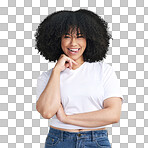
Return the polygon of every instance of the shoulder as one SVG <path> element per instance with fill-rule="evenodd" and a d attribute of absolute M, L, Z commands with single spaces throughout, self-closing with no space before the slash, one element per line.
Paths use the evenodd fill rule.
<path fill-rule="evenodd" d="M 94 62 L 96 68 L 98 68 L 102 71 L 110 70 L 113 69 L 111 65 L 103 61 L 97 61 L 99 62 Z"/>
<path fill-rule="evenodd" d="M 50 76 L 52 72 L 53 68 L 50 69 L 46 71 L 42 72 L 38 78 L 38 80 L 45 80 L 49 79 Z"/>

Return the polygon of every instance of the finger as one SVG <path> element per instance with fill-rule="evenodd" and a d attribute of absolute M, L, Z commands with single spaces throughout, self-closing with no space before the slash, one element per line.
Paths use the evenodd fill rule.
<path fill-rule="evenodd" d="M 72 66 L 71 65 L 71 60 L 69 58 L 67 59 L 70 70 Z"/>
<path fill-rule="evenodd" d="M 73 62 L 71 60 L 71 64 L 73 67 Z"/>
<path fill-rule="evenodd" d="M 67 63 L 65 65 L 67 69 L 69 67 L 69 63 Z"/>
<path fill-rule="evenodd" d="M 70 69 L 72 69 L 72 61 L 70 61 Z"/>
<path fill-rule="evenodd" d="M 73 63 L 77 65 L 79 64 L 73 60 L 72 61 Z"/>

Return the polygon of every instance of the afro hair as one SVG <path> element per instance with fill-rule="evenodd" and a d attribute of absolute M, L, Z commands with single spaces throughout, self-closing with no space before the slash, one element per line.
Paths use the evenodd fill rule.
<path fill-rule="evenodd" d="M 38 51 L 44 58 L 50 62 L 54 61 L 54 62 L 58 60 L 61 54 L 65 54 L 64 53 L 61 47 L 61 39 L 63 35 L 64 35 L 71 30 L 72 32 L 75 28 L 78 32 L 78 28 L 82 34 L 85 36 L 87 45 L 85 50 L 83 54 L 83 57 L 84 61 L 91 62 L 89 63 L 104 60 L 102 59 L 107 57 L 106 56 L 108 50 L 109 44 L 109 40 L 112 38 L 108 31 L 108 23 L 105 21 L 99 16 L 93 12 L 85 9 L 78 9 L 80 10 L 73 11 L 67 10 L 63 10 L 55 12 L 47 16 L 39 25 L 35 33 L 35 47 Z"/>

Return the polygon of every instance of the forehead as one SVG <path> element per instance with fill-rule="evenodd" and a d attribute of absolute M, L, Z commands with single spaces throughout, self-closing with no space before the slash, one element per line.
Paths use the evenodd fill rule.
<path fill-rule="evenodd" d="M 67 34 L 82 34 L 80 30 L 81 29 L 74 27 L 76 28 L 70 28 L 68 32 L 65 33 Z"/>

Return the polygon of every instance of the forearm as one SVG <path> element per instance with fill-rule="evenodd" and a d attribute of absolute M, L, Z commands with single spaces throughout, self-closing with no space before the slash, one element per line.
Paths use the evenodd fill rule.
<path fill-rule="evenodd" d="M 79 126 L 86 127 L 98 127 L 108 125 L 110 124 L 117 123 L 119 119 L 119 117 L 117 117 L 116 112 L 111 108 L 105 108 L 107 109 L 102 109 L 98 111 L 89 112 L 85 113 L 76 114 L 72 115 L 67 115 L 67 117 L 65 118 L 67 118 L 65 123 Z"/>
<path fill-rule="evenodd" d="M 55 69 L 53 69 L 52 73 L 48 82 L 44 90 L 40 96 L 39 100 L 37 102 L 37 109 L 44 118 L 51 118 L 57 111 L 59 107 L 61 102 L 60 97 L 60 72 Z"/>

